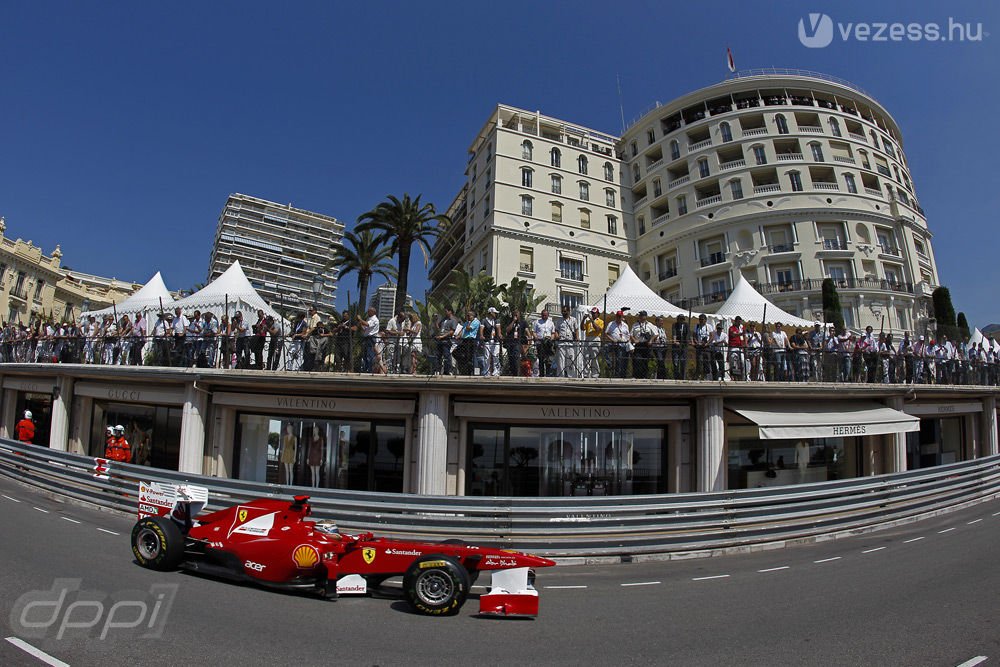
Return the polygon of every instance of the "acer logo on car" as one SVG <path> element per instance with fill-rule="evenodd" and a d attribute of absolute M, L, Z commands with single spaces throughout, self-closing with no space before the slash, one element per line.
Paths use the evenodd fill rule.
<path fill-rule="evenodd" d="M 244 564 L 244 567 L 248 569 L 253 570 L 257 572 L 262 572 L 266 567 L 266 565 L 247 560 Z"/>

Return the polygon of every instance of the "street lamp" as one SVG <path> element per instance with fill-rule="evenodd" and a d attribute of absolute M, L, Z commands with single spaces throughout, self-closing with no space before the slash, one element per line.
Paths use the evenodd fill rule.
<path fill-rule="evenodd" d="M 313 279 L 312 286 L 312 290 L 314 298 L 314 306 L 318 312 L 318 302 L 325 285 L 325 278 L 321 273 L 317 273 Z"/>

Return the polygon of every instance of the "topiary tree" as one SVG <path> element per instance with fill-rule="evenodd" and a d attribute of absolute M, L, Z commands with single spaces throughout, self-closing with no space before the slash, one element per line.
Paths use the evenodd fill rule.
<path fill-rule="evenodd" d="M 942 286 L 935 289 L 932 293 L 932 300 L 937 327 L 935 334 L 936 339 L 946 334 L 949 338 L 954 339 L 958 334 L 955 311 L 952 303 L 949 288 Z"/>
<path fill-rule="evenodd" d="M 971 337 L 971 331 L 966 316 L 964 312 L 959 312 L 957 318 L 957 326 L 960 337 L 967 338 Z"/>
<path fill-rule="evenodd" d="M 822 281 L 822 296 L 824 319 L 827 324 L 833 324 L 836 331 L 841 332 L 844 328 L 844 323 L 843 311 L 834 279 L 827 278 Z"/>

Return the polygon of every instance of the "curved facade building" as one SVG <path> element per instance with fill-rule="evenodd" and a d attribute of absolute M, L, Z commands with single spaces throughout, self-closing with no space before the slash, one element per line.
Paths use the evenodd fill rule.
<path fill-rule="evenodd" d="M 928 225 L 916 194 L 898 126 L 887 110 L 870 95 L 848 82 L 814 73 L 784 70 L 744 73 L 650 110 L 627 130 L 620 142 L 627 196 L 626 217 L 633 257 L 639 275 L 665 299 L 709 312 L 726 298 L 741 274 L 775 304 L 804 318 L 822 318 L 821 282 L 827 277 L 836 280 L 847 326 L 925 333 L 930 315 L 930 294 L 939 282 Z"/>

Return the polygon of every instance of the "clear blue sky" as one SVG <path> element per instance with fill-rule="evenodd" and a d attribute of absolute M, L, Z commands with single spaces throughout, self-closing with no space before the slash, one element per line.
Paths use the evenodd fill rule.
<path fill-rule="evenodd" d="M 999 322 L 997 236 L 1000 87 L 1000 5 L 992 2 L 617 2 L 255 2 L 39 2 L 6 2 L 0 8 L 0 205 L 10 235 L 32 240 L 48 253 L 61 242 L 65 263 L 75 269 L 143 282 L 160 268 L 172 290 L 205 280 L 214 227 L 228 193 L 241 192 L 336 216 L 349 225 L 389 194 L 419 193 L 443 210 L 462 182 L 468 144 L 497 101 L 528 108 L 612 133 L 622 129 L 615 78 L 620 75 L 626 121 L 657 100 L 665 101 L 725 78 L 725 46 L 732 46 L 738 69 L 773 66 L 812 69 L 848 78 L 877 97 L 899 122 L 919 199 L 927 212 L 942 283 L 950 287 L 957 310 L 966 312 L 972 325 Z M 796 24 L 809 12 L 827 12 L 835 22 L 982 23 L 983 38 L 976 42 L 834 42 L 826 48 L 806 49 L 799 41 Z M 410 293 L 422 295 L 427 275 L 418 259 L 412 268 Z"/>

